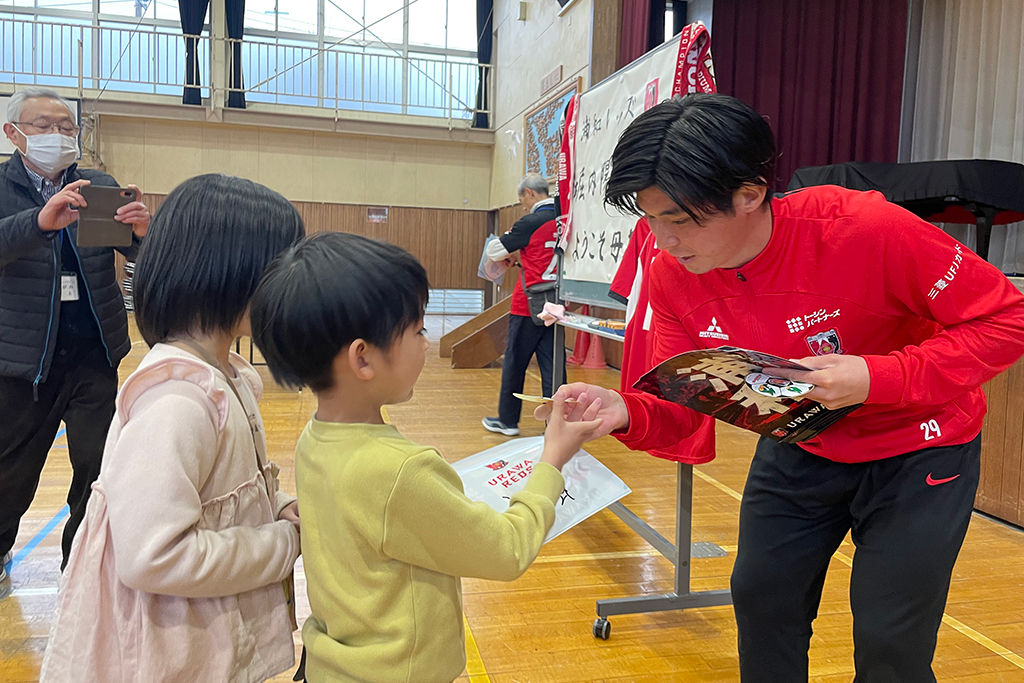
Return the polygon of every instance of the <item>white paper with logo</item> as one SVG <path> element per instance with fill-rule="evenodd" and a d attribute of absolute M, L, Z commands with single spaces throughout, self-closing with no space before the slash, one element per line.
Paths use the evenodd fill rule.
<path fill-rule="evenodd" d="M 472 500 L 484 502 L 498 512 L 507 510 L 511 496 L 522 489 L 535 463 L 540 459 L 543 447 L 543 436 L 512 440 L 454 463 L 453 467 L 462 479 L 466 495 Z M 555 522 L 545 539 L 545 543 L 632 492 L 625 483 L 593 456 L 581 450 L 562 469 L 566 489 L 555 506 L 556 511 Z"/>

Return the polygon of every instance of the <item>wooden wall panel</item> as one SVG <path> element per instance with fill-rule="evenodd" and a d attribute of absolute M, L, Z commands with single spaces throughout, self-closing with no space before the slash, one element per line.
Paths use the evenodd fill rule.
<path fill-rule="evenodd" d="M 623 0 L 592 0 L 592 30 L 590 60 L 590 74 L 588 87 L 592 87 L 618 70 L 621 37 Z"/>
<path fill-rule="evenodd" d="M 982 430 L 981 473 L 975 505 L 977 509 L 1014 524 L 1024 525 L 1024 360 L 1021 360 L 983 386 L 988 400 L 988 410 Z"/>
<path fill-rule="evenodd" d="M 388 221 L 384 223 L 371 223 L 366 220 L 367 206 L 308 202 L 293 202 L 305 224 L 308 234 L 323 232 L 345 232 L 390 242 L 408 250 L 420 260 L 427 271 L 431 287 L 438 289 L 484 289 L 489 284 L 477 276 L 479 258 L 488 229 L 489 211 L 389 207 Z M 146 195 L 145 202 L 155 214 L 166 195 Z M 124 259 L 118 254 L 116 263 L 120 279 Z"/>
<path fill-rule="evenodd" d="M 481 251 L 488 230 L 488 212 L 391 207 L 386 223 L 373 223 L 366 220 L 366 206 L 304 202 L 294 202 L 310 234 L 321 232 L 346 232 L 389 242 L 400 246 L 416 256 L 426 268 L 432 289 L 484 289 L 487 283 L 476 275 Z"/>

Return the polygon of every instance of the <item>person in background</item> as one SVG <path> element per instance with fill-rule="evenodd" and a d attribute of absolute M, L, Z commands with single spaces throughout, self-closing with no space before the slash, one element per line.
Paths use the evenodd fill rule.
<path fill-rule="evenodd" d="M 77 207 L 87 206 L 79 191 L 85 185 L 119 186 L 115 178 L 96 170 L 78 169 L 78 116 L 75 107 L 52 90 L 34 87 L 21 90 L 9 99 L 4 133 L 17 152 L 0 167 L 0 559 L 0 580 L 5 580 L 21 518 L 32 503 L 46 458 L 63 420 L 73 474 L 67 500 L 70 511 L 62 536 L 62 568 L 66 565 L 75 533 L 83 517 L 91 485 L 98 475 L 105 437 L 114 412 L 118 365 L 130 349 L 127 316 L 115 271 L 114 248 L 77 247 Z M 132 246 L 116 249 L 133 261 L 150 223 L 150 214 L 143 202 L 135 201 L 119 209 L 115 219 L 133 228 Z"/>
<path fill-rule="evenodd" d="M 556 282 L 557 259 L 555 253 L 558 209 L 554 198 L 549 196 L 548 182 L 538 174 L 532 173 L 523 177 L 517 188 L 518 199 L 527 214 L 515 222 L 510 231 L 489 243 L 487 257 L 494 261 L 512 260 L 512 254 L 518 252 L 522 275 L 513 288 L 508 335 L 502 365 L 502 376 L 497 417 L 484 417 L 482 423 L 486 430 L 508 436 L 518 436 L 522 402 L 513 394 L 522 393 L 527 369 L 532 358 L 536 356 L 541 376 L 543 396 L 550 396 L 553 389 L 554 328 L 534 320 L 531 314 L 525 289 L 544 282 Z"/>

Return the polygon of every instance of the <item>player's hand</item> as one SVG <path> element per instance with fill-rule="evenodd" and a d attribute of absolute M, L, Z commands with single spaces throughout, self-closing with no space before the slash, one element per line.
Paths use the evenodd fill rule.
<path fill-rule="evenodd" d="M 294 501 L 282 509 L 279 516 L 279 520 L 289 521 L 298 529 L 300 525 L 299 509 L 298 506 L 297 501 Z"/>
<path fill-rule="evenodd" d="M 773 368 L 770 373 L 790 380 L 814 384 L 815 388 L 805 396 L 821 403 L 827 408 L 833 410 L 866 402 L 870 388 L 870 374 L 866 361 L 861 356 L 829 354 L 795 359 L 799 363 L 813 369 L 811 372 Z"/>
<path fill-rule="evenodd" d="M 148 209 L 142 201 L 134 201 L 119 208 L 115 215 L 115 219 L 122 223 L 131 225 L 133 233 L 140 238 L 145 237 L 151 219 L 151 215 Z M 141 191 L 136 185 L 128 185 L 128 188 L 135 190 L 139 198 L 143 195 Z"/>
<path fill-rule="evenodd" d="M 565 397 L 556 392 L 552 406 L 553 406 L 545 434 L 544 448 L 540 461 L 548 463 L 560 470 L 580 449 L 584 443 L 604 435 L 602 431 L 603 420 L 599 415 L 602 402 L 600 398 L 589 401 L 589 405 L 580 415 L 578 420 L 568 422 L 565 417 L 569 407 L 565 403 Z"/>
<path fill-rule="evenodd" d="M 629 415 L 624 401 L 618 393 L 602 387 L 580 383 L 561 386 L 553 397 L 556 402 L 561 398 L 563 409 L 563 419 L 567 422 L 580 421 L 595 400 L 600 399 L 601 403 L 597 416 L 603 420 L 599 433 L 587 440 L 593 440 L 617 430 L 629 428 Z M 533 414 L 537 420 L 550 421 L 556 403 L 540 405 Z M 563 402 L 573 398 L 576 403 Z"/>
<path fill-rule="evenodd" d="M 68 184 L 48 201 L 38 215 L 37 223 L 40 230 L 47 232 L 58 231 L 78 220 L 78 208 L 84 208 L 88 204 L 79 192 L 79 188 L 90 185 L 90 180 L 79 180 Z M 72 209 L 72 205 L 77 208 Z"/>

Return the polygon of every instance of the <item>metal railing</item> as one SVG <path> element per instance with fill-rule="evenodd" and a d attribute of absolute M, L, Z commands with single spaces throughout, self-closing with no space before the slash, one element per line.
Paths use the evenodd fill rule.
<path fill-rule="evenodd" d="M 244 92 L 248 102 L 307 106 L 331 109 L 404 114 L 462 120 L 490 111 L 491 65 L 481 65 L 466 57 L 435 55 L 404 55 L 357 45 L 341 44 L 322 47 L 315 43 L 256 36 L 238 40 L 188 36 L 196 40 L 198 59 L 194 81 L 199 83 L 202 97 L 209 98 L 218 91 Z M 0 17 L 0 82 L 75 88 L 81 97 L 87 90 L 145 93 L 180 97 L 186 80 L 185 37 L 173 27 L 144 25 L 137 28 L 15 19 Z M 210 66 L 216 49 L 224 49 L 227 71 L 232 71 L 237 53 L 242 69 L 242 87 L 230 87 L 228 74 L 213 79 Z M 482 105 L 478 107 L 478 88 L 482 80 L 488 87 Z"/>
<path fill-rule="evenodd" d="M 324 47 L 297 44 L 272 39 L 251 38 L 243 40 L 227 40 L 229 62 L 239 53 L 245 87 L 227 89 L 244 92 L 248 101 L 319 106 L 333 109 L 397 113 L 457 119 L 470 119 L 477 112 L 488 113 L 488 96 L 481 107 L 477 108 L 478 86 L 482 79 L 489 83 L 490 65 L 481 65 L 470 59 L 454 57 L 443 58 L 430 55 L 404 57 L 400 54 L 342 44 Z"/>
<path fill-rule="evenodd" d="M 0 18 L 0 81 L 18 84 L 74 88 L 81 94 L 86 90 L 110 90 L 123 92 L 180 95 L 185 78 L 185 47 L 183 34 L 172 29 L 148 26 L 145 31 L 111 26 L 97 26 Z M 204 85 L 203 96 L 209 96 L 208 85 L 210 42 L 206 37 L 194 36 L 198 43 L 199 62 L 197 70 Z"/>

